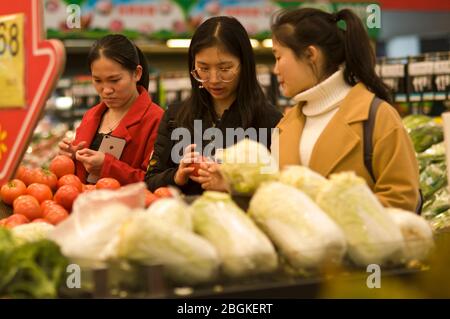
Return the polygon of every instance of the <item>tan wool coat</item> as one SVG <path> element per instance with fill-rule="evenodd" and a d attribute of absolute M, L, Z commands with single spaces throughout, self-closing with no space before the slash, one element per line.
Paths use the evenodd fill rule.
<path fill-rule="evenodd" d="M 381 103 L 376 114 L 373 136 L 373 155 L 372 166 L 376 181 L 373 181 L 364 164 L 363 131 L 363 121 L 367 120 L 371 102 L 374 96 L 363 84 L 357 83 L 341 103 L 338 110 L 318 139 L 313 149 L 308 167 L 326 177 L 334 173 L 349 171 L 353 171 L 359 176 L 363 177 L 384 206 L 401 208 L 412 211 L 416 209 L 419 199 L 419 170 L 412 143 L 403 126 L 399 115 L 393 107 L 385 102 Z M 289 165 L 301 165 L 299 150 L 300 140 L 306 119 L 301 110 L 303 105 L 299 104 L 289 111 L 277 126 L 279 130 L 279 139 L 278 143 L 280 168 Z"/>

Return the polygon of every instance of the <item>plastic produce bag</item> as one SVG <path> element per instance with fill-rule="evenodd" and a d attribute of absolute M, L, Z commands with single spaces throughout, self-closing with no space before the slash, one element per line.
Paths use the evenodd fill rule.
<path fill-rule="evenodd" d="M 342 228 L 347 239 L 349 256 L 355 264 L 365 266 L 369 264 L 376 264 L 380 265 L 388 261 L 398 261 L 404 245 L 403 237 L 399 228 L 394 221 L 392 217 L 384 208 L 362 178 L 357 176 L 352 172 L 343 172 L 345 173 L 334 174 L 330 176 L 330 183 L 322 189 L 317 197 L 317 202 L 322 209 Z"/>
<path fill-rule="evenodd" d="M 274 243 L 278 251 L 282 253 L 291 266 L 298 269 L 319 267 L 325 263 L 340 263 L 346 251 L 346 241 L 343 233 L 334 221 L 315 204 L 311 198 L 296 188 L 276 182 L 271 182 L 260 187 L 251 200 L 249 214 Z"/>
<path fill-rule="evenodd" d="M 134 260 L 147 265 L 161 265 L 165 266 L 171 278 L 176 281 L 185 284 L 191 284 L 205 282 L 212 280 L 217 275 L 218 267 L 220 263 L 218 255 L 214 247 L 206 240 L 182 227 L 178 226 L 163 219 L 156 218 L 146 211 L 135 213 L 133 218 L 124 224 L 120 232 L 120 242 L 118 248 L 118 253 L 119 257 Z"/>
<path fill-rule="evenodd" d="M 228 276 L 235 277 L 268 272 L 275 270 L 277 266 L 277 257 L 273 245 L 266 236 L 253 222 L 232 200 L 228 194 L 216 192 L 211 192 L 207 191 L 191 205 L 193 216 L 194 226 L 194 230 L 203 237 L 207 239 L 217 250 L 222 261 L 224 273 Z"/>
<path fill-rule="evenodd" d="M 143 182 L 126 186 L 114 191 L 108 190 L 100 190 L 81 195 L 77 199 L 74 205 L 73 211 L 69 218 L 60 223 L 50 234 L 49 238 L 53 240 L 59 244 L 64 255 L 74 259 L 78 259 L 88 263 L 102 262 L 111 259 L 116 258 L 117 252 L 117 246 L 119 238 L 119 231 L 123 223 L 133 215 L 132 209 L 141 207 L 144 208 L 145 185 Z"/>
<path fill-rule="evenodd" d="M 450 196 L 447 185 L 438 190 L 424 205 L 423 208 L 422 216 L 427 219 L 430 219 L 450 209 Z"/>
<path fill-rule="evenodd" d="M 426 167 L 420 175 L 419 177 L 420 187 L 422 191 L 423 195 L 425 201 L 429 200 L 438 190 L 447 185 L 446 162 L 441 162 L 443 163 L 432 164 Z"/>
<path fill-rule="evenodd" d="M 405 261 L 418 260 L 425 260 L 434 246 L 432 228 L 424 218 L 417 215 L 415 213 L 395 208 L 386 208 L 393 218 L 396 224 L 400 227 L 405 243 L 403 251 L 403 257 Z"/>
<path fill-rule="evenodd" d="M 445 147 L 443 142 L 442 142 L 432 146 L 423 152 L 418 154 L 417 153 L 417 158 L 419 165 L 420 172 L 421 172 L 425 169 L 431 164 L 438 163 L 444 163 L 445 161 Z"/>
<path fill-rule="evenodd" d="M 163 219 L 168 222 L 179 226 L 189 231 L 193 231 L 192 219 L 190 211 L 189 206 L 185 204 L 182 200 L 173 198 L 162 198 L 153 203 L 147 210 L 147 213 L 157 217 Z"/>

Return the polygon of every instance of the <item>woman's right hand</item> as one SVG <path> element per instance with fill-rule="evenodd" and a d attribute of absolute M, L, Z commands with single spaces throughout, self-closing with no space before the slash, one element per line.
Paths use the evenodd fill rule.
<path fill-rule="evenodd" d="M 86 147 L 87 143 L 83 141 L 76 145 L 73 144 L 73 141 L 71 141 L 67 138 L 65 138 L 60 141 L 58 145 L 59 149 L 59 154 L 61 155 L 65 155 L 69 157 L 74 160 L 75 158 L 75 154 L 77 151 L 82 149 Z"/>
<path fill-rule="evenodd" d="M 198 158 L 200 154 L 194 151 L 196 146 L 195 144 L 191 144 L 185 148 L 183 157 L 181 160 L 174 178 L 175 185 L 181 186 L 185 185 L 188 181 L 191 173 L 195 170 L 195 167 L 188 165 L 195 162 L 196 158 Z"/>

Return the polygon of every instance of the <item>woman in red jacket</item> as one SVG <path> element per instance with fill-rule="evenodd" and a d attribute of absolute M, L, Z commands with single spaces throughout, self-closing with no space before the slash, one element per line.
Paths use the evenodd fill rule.
<path fill-rule="evenodd" d="M 94 183 L 97 178 L 110 177 L 117 179 L 122 185 L 144 180 L 145 174 L 150 156 L 153 150 L 159 124 L 164 111 L 152 101 L 148 93 L 149 75 L 147 63 L 142 51 L 123 35 L 108 35 L 97 41 L 91 48 L 88 58 L 93 84 L 101 99 L 101 103 L 95 106 L 86 112 L 79 127 L 76 131 L 75 141 L 64 139 L 59 143 L 60 153 L 69 156 L 76 161 L 76 173 L 83 183 L 89 182 Z M 125 144 L 121 154 L 116 154 L 117 158 L 108 152 L 98 151 L 105 136 Z"/>

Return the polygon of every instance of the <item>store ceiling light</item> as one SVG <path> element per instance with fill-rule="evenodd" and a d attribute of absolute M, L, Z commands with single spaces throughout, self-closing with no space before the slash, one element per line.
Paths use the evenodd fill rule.
<path fill-rule="evenodd" d="M 167 40 L 166 45 L 170 48 L 188 48 L 190 44 L 191 39 L 169 39 L 171 40 Z"/>
<path fill-rule="evenodd" d="M 255 39 L 250 39 L 251 44 L 253 48 L 258 48 L 260 45 L 259 41 Z"/>
<path fill-rule="evenodd" d="M 65 97 L 57 97 L 55 100 L 55 105 L 56 109 L 61 110 L 68 110 L 72 107 L 73 103 L 73 101 L 72 97 L 68 97 L 64 96 Z"/>
<path fill-rule="evenodd" d="M 263 47 L 268 48 L 272 48 L 273 44 L 272 39 L 266 39 L 262 41 L 262 43 Z"/>

